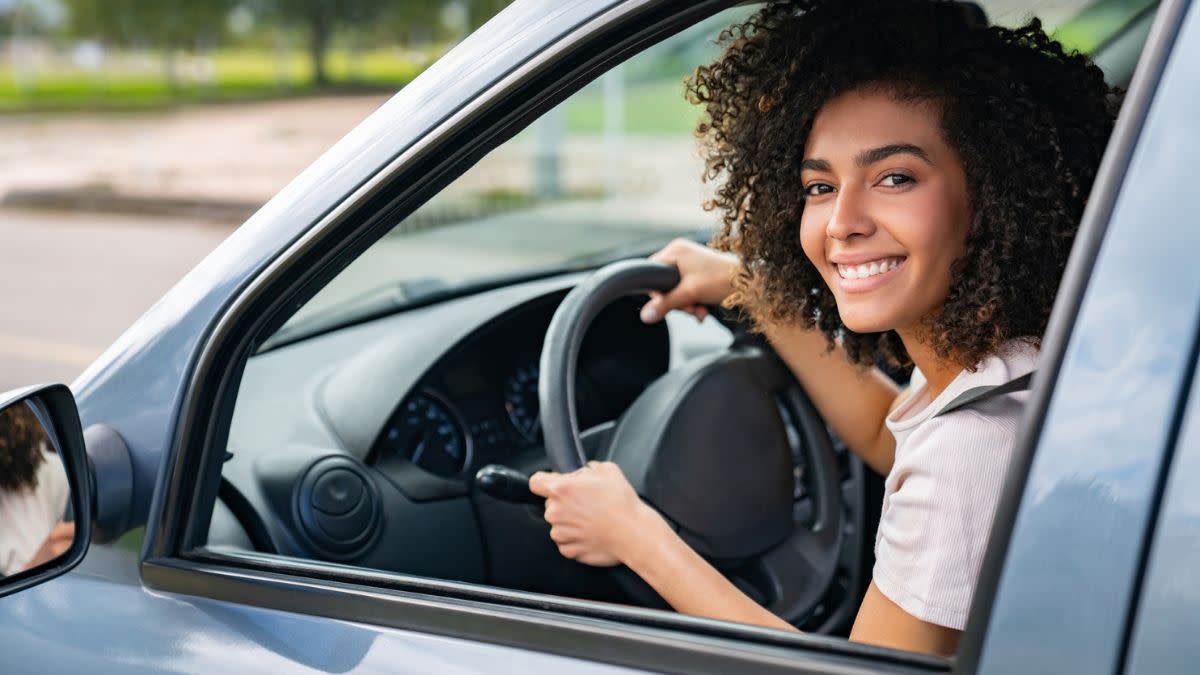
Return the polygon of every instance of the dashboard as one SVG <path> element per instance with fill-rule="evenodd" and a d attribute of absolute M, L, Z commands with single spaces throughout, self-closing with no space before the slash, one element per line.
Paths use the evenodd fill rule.
<path fill-rule="evenodd" d="M 550 538 L 542 515 L 527 505 L 498 501 L 472 488 L 474 472 L 492 462 L 527 472 L 549 466 L 540 432 L 537 388 L 540 353 L 548 326 L 562 299 L 585 275 L 570 273 L 509 285 L 400 312 L 256 354 L 245 364 L 232 415 L 217 498 L 209 524 L 206 547 L 217 552 L 255 552 L 329 561 L 432 579 L 488 584 L 503 588 L 619 602 L 625 597 L 607 570 L 564 562 Z M 672 314 L 663 322 L 647 327 L 637 316 L 642 299 L 634 297 L 614 301 L 589 325 L 577 364 L 575 407 L 581 433 L 619 418 L 653 381 L 696 358 L 725 350 L 734 338 L 719 322 Z M 845 474 L 850 522 L 861 525 L 863 493 L 861 465 Z M 847 572 L 839 588 L 857 588 L 863 545 L 856 537 L 846 550 Z M 798 493 L 796 511 L 812 507 Z"/>
<path fill-rule="evenodd" d="M 388 467 L 408 463 L 438 477 L 466 480 L 487 463 L 503 463 L 522 451 L 540 450 L 542 444 L 538 400 L 539 359 L 543 338 L 563 294 L 558 292 L 527 303 L 485 325 L 445 354 L 396 406 L 372 443 L 364 463 L 388 472 Z M 639 300 L 627 297 L 609 306 L 594 319 L 577 363 L 576 409 L 582 430 L 617 418 L 651 382 L 666 372 L 669 361 L 668 335 L 664 325 L 647 326 L 638 319 Z"/>

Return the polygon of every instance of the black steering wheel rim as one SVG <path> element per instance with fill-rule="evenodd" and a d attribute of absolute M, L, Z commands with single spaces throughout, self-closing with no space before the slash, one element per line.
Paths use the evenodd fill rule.
<path fill-rule="evenodd" d="M 805 456 L 815 516 L 814 523 L 793 523 L 791 533 L 778 543 L 739 563 L 766 591 L 768 609 L 794 623 L 803 621 L 824 595 L 834 576 L 839 559 L 843 510 L 840 479 L 832 441 L 822 419 L 788 369 L 771 352 L 778 384 L 774 399 L 785 410 L 801 436 L 801 454 Z M 569 473 L 587 464 L 574 404 L 576 364 L 586 331 L 597 314 L 613 301 L 623 296 L 668 291 L 680 282 L 676 267 L 643 260 L 628 260 L 610 264 L 589 276 L 567 295 L 556 312 L 546 334 L 539 369 L 539 406 L 546 451 L 554 470 Z M 639 578 L 620 567 L 617 580 L 638 603 L 653 605 L 662 603 Z"/>

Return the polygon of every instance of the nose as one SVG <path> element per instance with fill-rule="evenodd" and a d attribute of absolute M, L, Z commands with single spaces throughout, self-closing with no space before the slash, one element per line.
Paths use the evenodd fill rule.
<path fill-rule="evenodd" d="M 848 186 L 838 191 L 826 229 L 828 238 L 845 241 L 856 235 L 868 236 L 874 232 L 875 226 L 867 211 L 865 202 L 866 196 L 857 187 Z"/>

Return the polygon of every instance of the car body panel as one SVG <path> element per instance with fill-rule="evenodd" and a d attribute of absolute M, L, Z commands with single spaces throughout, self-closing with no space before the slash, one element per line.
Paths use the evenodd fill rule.
<path fill-rule="evenodd" d="M 635 672 L 624 668 L 514 648 L 263 608 L 193 596 L 158 593 L 144 587 L 136 572 L 136 555 L 104 547 L 88 554 L 97 559 L 91 568 L 108 570 L 69 575 L 70 583 L 49 583 L 5 600 L 1 606 L 6 615 L 0 669 L 7 673 L 82 673 L 128 675 L 143 673 L 447 673 L 489 672 L 496 673 L 563 672 L 613 675 Z M 105 609 L 101 623 L 97 613 L 78 611 L 82 606 Z M 37 621 L 19 621 L 20 617 L 37 617 Z"/>
<path fill-rule="evenodd" d="M 1195 227 L 1200 195 L 1194 184 L 1194 168 L 1200 157 L 1200 137 L 1195 132 L 1200 100 L 1194 65 L 1200 56 L 1200 13 L 1192 6 L 1164 71 L 1132 157 L 1062 363 L 1023 496 L 994 603 L 979 668 L 984 673 L 1112 672 L 1122 655 L 1131 605 L 1138 589 L 1147 528 L 1157 508 L 1161 477 L 1176 426 L 1178 401 L 1189 388 L 1197 327 L 1200 323 L 1200 269 L 1193 260 L 1200 247 L 1200 227 Z"/>
<path fill-rule="evenodd" d="M 1195 637 L 1197 610 L 1200 605 L 1200 496 L 1193 483 L 1200 474 L 1200 378 L 1193 377 L 1188 407 L 1175 448 L 1170 477 L 1166 487 L 1142 586 L 1142 593 L 1137 609 L 1137 616 L 1130 640 L 1126 672 L 1132 675 L 1168 675 L 1193 673 L 1200 662 L 1200 643 Z"/>

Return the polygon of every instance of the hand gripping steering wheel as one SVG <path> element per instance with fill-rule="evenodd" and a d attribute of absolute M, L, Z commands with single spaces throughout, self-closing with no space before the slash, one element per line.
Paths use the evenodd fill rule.
<path fill-rule="evenodd" d="M 683 362 L 651 384 L 622 416 L 596 458 L 617 463 L 640 496 L 663 515 L 685 541 L 719 569 L 736 578 L 769 610 L 795 625 L 806 620 L 833 580 L 839 558 L 843 509 L 836 457 L 826 425 L 786 366 L 771 350 L 735 343 L 729 350 Z M 680 281 L 677 268 L 640 259 L 609 264 L 580 283 L 562 302 L 548 327 L 540 364 L 539 403 L 546 448 L 553 470 L 569 473 L 587 464 L 574 404 L 577 359 L 590 321 L 608 304 L 622 296 L 669 290 Z M 795 518 L 793 444 L 797 444 L 814 509 L 811 524 Z M 662 606 L 662 599 L 626 568 L 617 568 L 618 582 L 637 603 Z"/>

